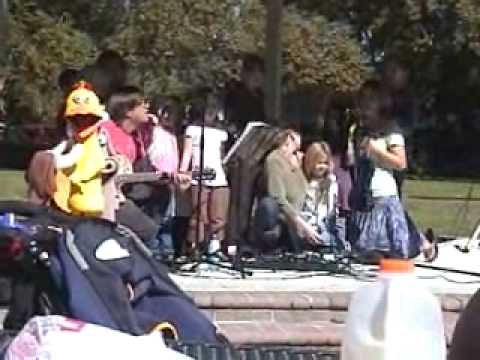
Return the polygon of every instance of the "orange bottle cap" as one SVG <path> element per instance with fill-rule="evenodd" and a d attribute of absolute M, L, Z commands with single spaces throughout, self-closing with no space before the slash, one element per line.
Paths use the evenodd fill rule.
<path fill-rule="evenodd" d="M 383 259 L 380 263 L 380 271 L 384 273 L 409 273 L 414 272 L 414 266 L 413 262 L 409 260 L 397 259 Z"/>

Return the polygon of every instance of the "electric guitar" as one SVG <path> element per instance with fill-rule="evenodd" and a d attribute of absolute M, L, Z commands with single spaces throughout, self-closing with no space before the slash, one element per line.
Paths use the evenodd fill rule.
<path fill-rule="evenodd" d="M 127 184 L 138 183 L 150 183 L 165 184 L 172 183 L 176 180 L 171 174 L 151 172 L 142 172 L 134 173 L 131 165 L 128 160 L 121 156 L 107 157 L 105 169 L 101 172 L 104 174 L 104 185 L 113 180 L 117 195 L 117 200 L 121 202 L 123 197 L 122 187 Z M 53 196 L 53 200 L 56 206 L 61 210 L 67 213 L 71 213 L 69 202 L 72 189 L 72 183 L 65 172 L 60 170 L 56 172 L 56 191 Z M 191 172 L 191 179 L 199 181 L 207 181 L 216 179 L 216 170 L 208 168 L 202 172 L 195 170 Z M 179 183 L 181 190 L 186 190 L 190 185 L 190 180 L 186 184 Z"/>
<path fill-rule="evenodd" d="M 175 181 L 174 177 L 170 174 L 166 173 L 144 172 L 134 173 L 122 174 L 114 175 L 114 180 L 116 185 L 118 189 L 121 189 L 124 185 L 134 183 L 151 183 L 166 184 L 171 183 Z M 192 179 L 198 181 L 210 181 L 216 179 L 216 170 L 208 168 L 202 172 L 198 170 L 192 171 L 191 176 Z"/>

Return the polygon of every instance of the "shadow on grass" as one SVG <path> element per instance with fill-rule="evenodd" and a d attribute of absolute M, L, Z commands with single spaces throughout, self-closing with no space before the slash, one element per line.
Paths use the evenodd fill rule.
<path fill-rule="evenodd" d="M 476 184 L 480 184 L 480 177 L 457 176 L 436 176 L 420 175 L 408 174 L 406 178 L 407 180 L 422 181 L 444 182 L 457 183 Z"/>
<path fill-rule="evenodd" d="M 450 196 L 438 196 L 418 195 L 409 195 L 410 200 L 411 199 L 422 200 L 428 200 L 449 201 L 471 201 L 473 202 L 480 201 L 480 197 L 472 197 Z"/>

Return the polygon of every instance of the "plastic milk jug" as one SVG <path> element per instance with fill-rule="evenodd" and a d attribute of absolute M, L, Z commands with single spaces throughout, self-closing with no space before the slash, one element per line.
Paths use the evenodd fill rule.
<path fill-rule="evenodd" d="M 352 297 L 347 317 L 342 347 L 342 360 L 446 360 L 446 341 L 440 304 L 434 296 L 418 282 L 415 276 L 413 263 L 405 260 L 383 260 L 380 266 L 380 275 L 376 282 L 360 288 Z"/>

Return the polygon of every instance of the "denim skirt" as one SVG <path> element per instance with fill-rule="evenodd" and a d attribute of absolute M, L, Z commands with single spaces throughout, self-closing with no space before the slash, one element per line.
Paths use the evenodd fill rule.
<path fill-rule="evenodd" d="M 420 252 L 422 241 L 421 235 L 416 228 L 413 222 L 405 211 L 401 202 L 398 196 L 391 196 L 387 197 L 378 197 L 373 199 L 373 206 L 371 210 L 367 211 L 353 211 L 348 228 L 348 238 L 354 252 L 360 255 L 367 255 L 375 252 L 379 252 L 389 257 L 398 258 L 411 258 L 417 256 Z"/>

